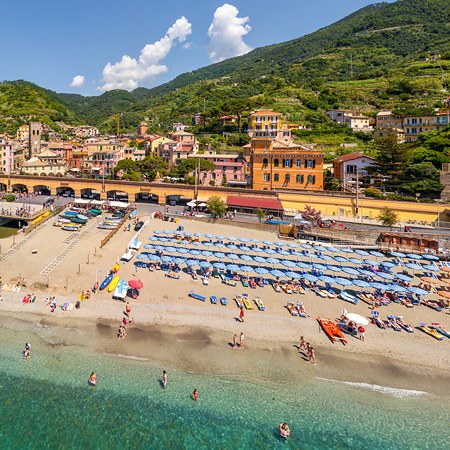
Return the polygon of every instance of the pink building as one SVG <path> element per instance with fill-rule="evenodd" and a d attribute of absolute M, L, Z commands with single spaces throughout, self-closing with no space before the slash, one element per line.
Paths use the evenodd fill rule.
<path fill-rule="evenodd" d="M 190 157 L 198 151 L 198 145 L 194 134 L 185 132 L 175 132 L 170 135 L 171 141 L 160 143 L 158 147 L 158 154 L 162 159 L 168 163 L 170 167 L 177 165 L 184 159 Z"/>
<path fill-rule="evenodd" d="M 214 171 L 201 171 L 200 173 L 199 182 L 204 185 L 209 185 L 220 186 L 224 184 L 239 187 L 246 187 L 247 183 L 244 171 L 244 161 L 241 155 L 235 154 L 214 154 L 197 154 L 189 156 L 192 158 L 204 159 L 214 163 L 216 167 Z"/>

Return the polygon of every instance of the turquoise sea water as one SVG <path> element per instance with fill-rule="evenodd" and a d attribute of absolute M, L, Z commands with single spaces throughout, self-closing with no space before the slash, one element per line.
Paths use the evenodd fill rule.
<path fill-rule="evenodd" d="M 344 384 L 320 379 L 306 380 L 301 383 L 260 385 L 254 380 L 231 379 L 225 376 L 206 376 L 169 370 L 169 387 L 164 391 L 160 384 L 161 368 L 155 367 L 150 361 L 115 355 L 93 354 L 86 348 L 66 346 L 61 342 L 33 345 L 31 358 L 27 361 L 22 360 L 21 352 L 24 341 L 21 330 L 9 334 L 10 339 L 2 343 L 0 353 L 0 449 L 35 448 L 77 448 L 252 449 L 421 449 L 448 448 L 450 415 L 446 400 L 412 391 L 392 390 L 362 385 Z M 291 424 L 292 436 L 288 442 L 281 441 L 277 433 L 277 425 L 284 420 Z M 97 374 L 98 384 L 96 388 L 88 387 L 87 380 L 92 369 Z M 194 403 L 189 397 L 195 387 L 200 391 L 200 400 Z"/>

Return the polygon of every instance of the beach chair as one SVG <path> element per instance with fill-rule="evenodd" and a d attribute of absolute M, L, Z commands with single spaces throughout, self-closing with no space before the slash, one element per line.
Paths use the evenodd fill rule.
<path fill-rule="evenodd" d="M 249 300 L 248 294 L 242 294 L 242 301 L 246 310 L 250 310 L 253 309 Z"/>
<path fill-rule="evenodd" d="M 266 308 L 265 307 L 263 303 L 261 298 L 259 297 L 255 297 L 254 302 L 257 307 L 259 311 L 265 311 Z"/>
<path fill-rule="evenodd" d="M 291 315 L 294 316 L 298 316 L 299 314 L 293 302 L 291 301 L 287 303 L 286 307 Z"/>
<path fill-rule="evenodd" d="M 227 297 L 220 297 L 220 301 L 221 305 L 226 306 L 228 303 L 227 299 L 225 298 Z"/>
<path fill-rule="evenodd" d="M 299 316 L 300 317 L 304 317 L 304 318 L 308 317 L 308 315 L 305 310 L 303 302 L 299 302 L 299 300 L 296 305 L 296 308 L 298 312 Z"/>
<path fill-rule="evenodd" d="M 234 300 L 235 300 L 236 303 L 239 309 L 244 308 L 244 304 L 241 296 L 240 295 L 236 295 Z"/>
<path fill-rule="evenodd" d="M 242 277 L 241 280 L 242 285 L 247 288 L 249 287 L 248 278 L 244 277 Z"/>
<path fill-rule="evenodd" d="M 359 299 L 356 297 L 348 293 L 347 291 L 343 290 L 342 290 L 338 297 L 345 301 L 352 303 L 356 305 L 357 304 Z"/>
<path fill-rule="evenodd" d="M 213 304 L 217 304 L 218 300 L 216 296 L 212 295 L 214 296 L 210 296 L 210 302 Z"/>
<path fill-rule="evenodd" d="M 376 325 L 381 329 L 386 329 L 386 326 L 384 322 L 380 319 L 378 311 L 372 311 L 372 322 Z"/>
<path fill-rule="evenodd" d="M 190 291 L 189 296 L 193 298 L 204 302 L 206 301 L 206 297 L 195 293 L 194 291 Z"/>
<path fill-rule="evenodd" d="M 397 322 L 395 317 L 391 315 L 389 315 L 387 316 L 388 322 L 388 326 L 392 328 L 395 331 L 400 332 L 403 330 Z"/>

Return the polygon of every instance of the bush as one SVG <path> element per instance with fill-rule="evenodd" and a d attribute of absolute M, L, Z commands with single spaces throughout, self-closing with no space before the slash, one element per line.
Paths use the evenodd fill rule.
<path fill-rule="evenodd" d="M 16 200 L 16 199 L 15 195 L 11 194 L 8 194 L 4 196 L 2 200 L 8 202 L 12 202 Z"/>
<path fill-rule="evenodd" d="M 364 195 L 368 197 L 380 198 L 384 197 L 383 196 L 382 192 L 378 189 L 373 187 L 369 187 L 364 190 Z"/>

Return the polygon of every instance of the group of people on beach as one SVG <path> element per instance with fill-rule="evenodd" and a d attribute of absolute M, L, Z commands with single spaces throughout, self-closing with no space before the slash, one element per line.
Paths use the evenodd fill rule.
<path fill-rule="evenodd" d="M 125 310 L 123 314 L 122 320 L 119 326 L 117 337 L 120 339 L 122 339 L 126 337 L 126 328 L 127 324 L 132 324 L 133 320 L 134 319 L 130 317 L 131 311 L 131 306 L 129 302 L 126 302 Z"/>
<path fill-rule="evenodd" d="M 239 344 L 238 342 L 238 338 L 237 334 L 234 334 L 233 339 L 233 349 L 243 349 L 245 346 L 245 341 L 244 334 L 245 333 L 241 332 L 239 338 Z"/>
<path fill-rule="evenodd" d="M 305 351 L 308 361 L 309 362 L 315 365 L 317 364 L 317 361 L 316 361 L 314 348 L 310 345 L 310 343 L 305 340 L 303 336 L 300 337 L 299 346 L 299 352 Z"/>

